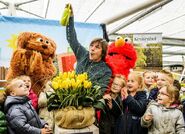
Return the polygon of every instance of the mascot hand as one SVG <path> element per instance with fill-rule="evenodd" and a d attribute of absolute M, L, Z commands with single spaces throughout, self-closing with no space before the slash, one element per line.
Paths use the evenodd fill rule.
<path fill-rule="evenodd" d="M 30 73 L 32 73 L 38 71 L 42 74 L 43 72 L 43 61 L 41 53 L 40 53 L 36 51 L 32 51 L 32 54 L 30 58 L 30 67 L 29 65 L 30 69 L 29 68 Z"/>
<path fill-rule="evenodd" d="M 22 49 L 20 49 L 16 50 L 13 54 L 13 58 L 11 60 L 11 65 L 14 71 L 15 70 L 17 72 L 21 70 L 24 70 L 25 65 L 26 67 L 27 61 L 27 57 L 26 59 L 25 54 L 26 50 Z"/>

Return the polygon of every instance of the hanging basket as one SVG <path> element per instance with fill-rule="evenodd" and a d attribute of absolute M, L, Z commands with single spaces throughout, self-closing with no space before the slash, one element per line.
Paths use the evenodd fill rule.
<path fill-rule="evenodd" d="M 79 107 L 77 110 L 76 108 L 72 106 L 68 106 L 68 107 L 60 109 L 55 111 L 55 122 L 57 126 L 58 124 L 58 126 L 63 128 L 74 129 L 87 127 L 91 125 L 95 122 L 95 111 L 93 107 Z"/>

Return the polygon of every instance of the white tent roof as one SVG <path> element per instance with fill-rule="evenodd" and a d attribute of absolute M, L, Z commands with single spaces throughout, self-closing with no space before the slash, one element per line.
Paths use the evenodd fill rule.
<path fill-rule="evenodd" d="M 62 14 L 64 8 L 66 3 L 71 3 L 73 7 L 75 17 L 75 21 L 79 22 L 98 23 L 106 22 L 107 19 L 111 19 L 112 17 L 117 15 L 121 13 L 125 14 L 124 13 L 136 8 L 141 5 L 154 1 L 163 2 L 169 0 L 0 0 L 0 13 L 3 15 L 9 15 L 25 17 L 38 17 L 38 16 L 49 19 L 54 19 L 59 20 Z M 147 15 L 143 17 L 129 25 L 117 31 L 117 33 L 162 33 L 162 37 L 179 38 L 185 40 L 185 0 L 172 0 L 169 3 L 161 7 Z M 185 47 L 180 47 L 173 45 L 175 46 L 164 46 L 162 51 L 175 52 L 182 52 L 178 55 L 163 55 L 163 61 L 175 61 L 176 63 L 181 62 L 181 64 L 183 59 L 181 54 L 185 53 Z M 129 15 L 130 16 L 125 17 L 114 23 L 107 25 L 107 31 L 109 32 L 119 25 L 128 21 L 140 13 L 142 13 L 149 9 L 147 8 L 139 11 Z M 26 4 L 22 2 L 30 2 Z M 7 5 L 9 5 L 7 10 Z"/>

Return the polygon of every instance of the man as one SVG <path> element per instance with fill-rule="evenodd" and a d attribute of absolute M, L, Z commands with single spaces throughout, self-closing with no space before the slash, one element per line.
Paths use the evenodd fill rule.
<path fill-rule="evenodd" d="M 101 88 L 101 93 L 103 94 L 106 89 L 107 89 L 112 73 L 110 69 L 104 61 L 106 55 L 107 49 L 107 43 L 104 39 L 100 38 L 97 38 L 91 41 L 89 48 L 89 51 L 88 51 L 78 42 L 74 26 L 74 19 L 73 12 L 72 12 L 69 21 L 69 23 L 66 28 L 66 33 L 67 39 L 75 55 L 77 60 L 76 73 L 79 74 L 85 72 L 87 72 L 89 77 L 93 84 L 94 85 L 99 85 Z M 72 6 L 70 6 L 71 10 L 72 11 Z"/>

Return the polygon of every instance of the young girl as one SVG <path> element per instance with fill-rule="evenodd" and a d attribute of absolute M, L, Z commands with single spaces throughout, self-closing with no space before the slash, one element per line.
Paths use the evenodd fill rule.
<path fill-rule="evenodd" d="M 144 90 L 143 79 L 142 75 L 139 74 L 135 72 L 131 72 L 128 76 L 127 85 L 127 89 L 125 89 L 121 90 L 121 94 L 123 101 L 123 112 L 122 116 L 120 116 L 117 122 L 117 125 L 115 130 L 115 134 L 143 134 L 147 133 L 147 130 L 146 130 L 140 126 L 140 118 L 144 113 L 146 109 L 147 103 L 146 93 Z"/>
<path fill-rule="evenodd" d="M 154 72 L 150 71 L 146 71 L 143 73 L 144 83 L 144 87 L 147 94 L 147 99 L 148 97 L 153 84 L 155 83 L 154 78 Z"/>
<path fill-rule="evenodd" d="M 141 125 L 148 128 L 148 134 L 165 134 L 169 133 L 174 134 L 178 133 L 179 134 L 184 134 L 185 132 L 185 126 L 182 112 L 173 105 L 178 99 L 179 97 L 179 90 L 174 87 L 175 86 L 170 85 L 162 87 L 159 91 L 159 93 L 157 98 L 157 102 L 155 101 L 151 101 L 144 115 L 141 120 Z"/>
<path fill-rule="evenodd" d="M 121 89 L 126 87 L 126 80 L 124 76 L 122 75 L 115 75 L 113 82 L 111 86 L 110 93 L 103 96 L 103 100 L 104 99 L 106 104 L 105 113 L 101 111 L 100 121 L 99 124 L 99 128 L 100 134 L 112 134 L 114 133 L 115 123 L 117 119 L 122 112 L 121 99 L 121 94 L 120 96 Z"/>
<path fill-rule="evenodd" d="M 31 89 L 29 91 L 29 95 L 28 96 L 32 103 L 32 104 L 36 111 L 38 110 L 38 98 L 36 94 L 35 94 L 31 88 L 31 80 L 29 76 L 25 75 L 21 75 L 16 78 L 23 80 L 28 88 Z"/>
<path fill-rule="evenodd" d="M 8 83 L 6 87 L 6 92 L 5 90 L 7 97 L 4 106 L 4 110 L 6 114 L 6 118 L 8 123 L 8 133 L 11 134 L 51 134 L 52 132 L 48 127 L 48 126 L 45 122 L 40 119 L 32 105 L 27 96 L 28 96 L 29 92 L 29 88 L 24 81 L 19 79 L 20 78 L 15 78 Z"/>

